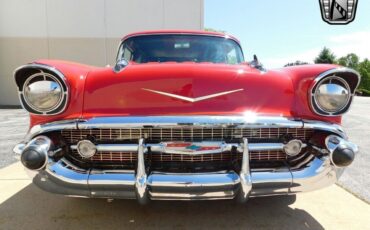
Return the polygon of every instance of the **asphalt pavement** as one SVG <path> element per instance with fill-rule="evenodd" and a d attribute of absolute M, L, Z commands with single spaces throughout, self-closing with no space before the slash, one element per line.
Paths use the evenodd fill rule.
<path fill-rule="evenodd" d="M 17 157 L 14 154 L 12 150 L 14 146 L 22 140 L 26 133 L 28 129 L 29 125 L 29 118 L 28 114 L 25 110 L 19 109 L 0 109 L 0 168 L 5 167 L 13 163 L 18 161 Z"/>
<path fill-rule="evenodd" d="M 358 145 L 360 151 L 355 160 L 345 171 L 339 181 L 338 184 L 344 188 L 370 203 L 370 132 L 370 97 L 355 97 L 354 101 L 350 110 L 343 118 L 343 126 L 350 140 Z M 369 214 L 369 220 L 370 218 L 370 212 Z"/>

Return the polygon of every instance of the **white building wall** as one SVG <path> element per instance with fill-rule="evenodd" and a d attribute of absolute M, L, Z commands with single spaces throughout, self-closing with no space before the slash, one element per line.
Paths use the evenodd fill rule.
<path fill-rule="evenodd" d="M 0 0 L 0 105 L 19 105 L 18 98 L 12 74 L 15 68 L 21 65 L 37 59 L 62 59 L 100 66 L 113 63 L 120 38 L 128 33 L 144 30 L 169 29 L 188 29 L 203 30 L 203 0 Z"/>

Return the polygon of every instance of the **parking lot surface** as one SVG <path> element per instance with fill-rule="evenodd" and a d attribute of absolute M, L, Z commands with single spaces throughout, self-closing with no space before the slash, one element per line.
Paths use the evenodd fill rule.
<path fill-rule="evenodd" d="M 360 152 L 356 157 L 355 161 L 345 171 L 338 183 L 341 186 L 350 191 L 370 203 L 370 133 L 370 97 L 356 97 L 349 112 L 343 116 L 343 126 L 349 138 L 349 140 L 355 143 L 359 146 Z"/>
<path fill-rule="evenodd" d="M 85 199 L 69 198 L 47 193 L 35 187 L 27 176 L 17 158 L 11 151 L 14 145 L 22 139 L 28 129 L 28 118 L 27 113 L 19 109 L 0 109 L 0 127 L 2 131 L 0 135 L 0 229 L 122 229 L 127 228 L 140 229 L 144 228 L 157 229 L 174 229 L 229 228 L 246 229 L 250 228 L 283 229 L 370 229 L 370 195 L 370 156 L 368 152 L 370 145 L 370 98 L 363 98 L 357 97 L 351 110 L 343 119 L 343 125 L 351 141 L 359 145 L 360 153 L 356 158 L 354 163 L 347 169 L 337 185 L 318 191 L 286 197 L 275 197 L 251 199 L 246 205 L 240 205 L 230 201 L 184 202 L 152 202 L 146 206 L 139 206 L 136 201 L 119 200 L 109 203 L 102 199 Z"/>
<path fill-rule="evenodd" d="M 25 135 L 28 129 L 29 124 L 28 123 L 29 119 L 28 114 L 25 110 L 19 109 L 0 109 L 0 131 L 1 129 L 0 136 L 0 168 L 6 167 L 8 165 L 17 161 L 18 161 L 12 150 L 15 145 L 20 142 Z"/>

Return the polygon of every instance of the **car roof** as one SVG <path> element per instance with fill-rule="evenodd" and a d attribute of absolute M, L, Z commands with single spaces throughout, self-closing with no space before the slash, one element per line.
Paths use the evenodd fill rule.
<path fill-rule="evenodd" d="M 150 30 L 148 31 L 143 31 L 131 33 L 125 36 L 121 39 L 122 41 L 130 37 L 146 35 L 152 35 L 171 34 L 177 34 L 194 35 L 213 36 L 221 37 L 225 38 L 229 38 L 234 40 L 239 43 L 240 43 L 238 39 L 233 36 L 224 33 L 218 32 L 209 31 L 199 30 Z"/>

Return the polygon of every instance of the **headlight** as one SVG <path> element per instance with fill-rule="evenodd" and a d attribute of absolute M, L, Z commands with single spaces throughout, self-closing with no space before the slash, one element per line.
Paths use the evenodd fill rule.
<path fill-rule="evenodd" d="M 66 108 L 68 101 L 68 95 L 69 89 L 64 75 L 55 68 L 45 65 L 32 63 L 18 68 L 15 72 L 15 78 L 17 86 L 18 86 L 21 103 L 24 109 L 33 114 L 44 115 L 54 115 L 62 113 Z"/>
<path fill-rule="evenodd" d="M 310 104 L 311 108 L 316 114 L 324 116 L 337 116 L 342 114 L 346 112 L 349 108 L 353 98 L 355 91 L 359 84 L 360 80 L 360 75 L 356 71 L 346 68 L 338 68 L 336 69 L 328 70 L 317 77 L 314 81 L 310 89 L 309 95 L 310 97 Z"/>
<path fill-rule="evenodd" d="M 61 84 L 58 79 L 53 76 L 49 74 L 43 74 L 46 80 L 42 80 L 38 79 L 41 74 L 37 73 L 29 77 L 25 83 L 23 88 L 23 92 L 24 98 L 28 105 L 32 108 L 37 111 L 44 112 L 49 112 L 59 106 L 62 101 L 63 91 Z"/>
<path fill-rule="evenodd" d="M 328 113 L 334 113 L 338 112 L 345 107 L 348 103 L 351 95 L 349 86 L 346 81 L 338 77 L 332 76 L 334 77 L 329 77 L 323 81 L 318 85 L 314 94 L 314 98 L 316 102 L 318 107 L 322 110 Z"/>

